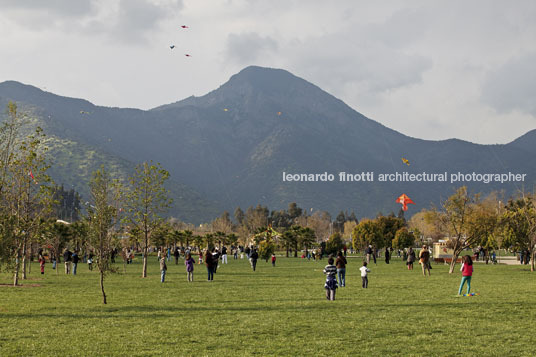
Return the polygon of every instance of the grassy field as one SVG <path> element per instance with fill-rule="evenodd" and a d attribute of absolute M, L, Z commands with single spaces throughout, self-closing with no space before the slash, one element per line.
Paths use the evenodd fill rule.
<path fill-rule="evenodd" d="M 148 278 L 141 279 L 141 259 L 127 266 L 127 272 L 108 276 L 105 283 L 109 304 L 102 306 L 97 273 L 88 271 L 86 264 L 80 264 L 77 276 L 57 275 L 48 263 L 45 276 L 38 275 L 38 265 L 34 262 L 30 279 L 22 282 L 24 287 L 0 287 L 0 356 L 62 355 L 66 356 L 153 355 L 218 356 L 255 355 L 266 356 L 376 356 L 383 355 L 448 356 L 466 355 L 491 356 L 536 356 L 536 273 L 531 273 L 526 266 L 476 265 L 471 289 L 481 295 L 473 297 L 456 297 L 461 273 L 449 275 L 446 266 L 434 265 L 431 277 L 424 278 L 417 264 L 415 271 L 407 271 L 403 262 L 394 260 L 389 266 L 382 261 L 370 265 L 369 289 L 361 289 L 358 271 L 360 258 L 350 258 L 347 270 L 347 287 L 337 289 L 336 301 L 327 301 L 324 294 L 322 269 L 327 260 L 317 262 L 279 257 L 275 268 L 261 260 L 253 273 L 246 260 L 229 260 L 229 264 L 219 268 L 213 282 L 207 282 L 205 266 L 195 265 L 195 282 L 188 284 L 182 258 L 177 266 L 170 262 L 166 284 L 160 284 L 156 257 L 151 257 Z M 9 284 L 12 277 L 2 274 L 0 283 Z"/>

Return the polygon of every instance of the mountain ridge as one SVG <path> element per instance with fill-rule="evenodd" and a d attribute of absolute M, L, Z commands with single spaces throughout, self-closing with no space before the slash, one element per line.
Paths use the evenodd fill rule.
<path fill-rule="evenodd" d="M 356 210 L 359 216 L 372 216 L 379 211 L 386 212 L 399 210 L 393 200 L 403 191 L 422 204 L 434 203 L 451 193 L 455 185 L 403 183 L 362 183 L 351 186 L 347 183 L 282 183 L 282 172 L 298 173 L 367 171 L 382 172 L 407 171 L 412 172 L 425 171 L 432 172 L 482 170 L 526 170 L 534 182 L 536 164 L 530 153 L 536 152 L 535 144 L 530 140 L 536 129 L 507 144 L 484 145 L 458 139 L 428 140 L 407 136 L 366 117 L 340 100 L 311 83 L 284 70 L 250 66 L 234 75 L 218 88 L 200 97 L 191 97 L 147 110 L 95 106 L 86 101 L 67 98 L 32 98 L 36 91 L 26 95 L 21 91 L 8 91 L 0 82 L 0 100 L 6 101 L 9 93 L 17 101 L 39 108 L 41 117 L 58 137 L 74 138 L 88 147 L 96 147 L 108 154 L 134 163 L 150 159 L 161 162 L 175 180 L 189 187 L 218 206 L 231 211 L 237 206 L 245 207 L 262 203 L 273 209 L 283 209 L 290 202 L 299 202 L 302 206 L 328 210 L 334 215 L 341 210 Z M 471 189 L 486 192 L 503 189 L 511 193 L 516 190 L 516 186 L 469 184 Z M 87 110 L 78 106 L 91 105 L 88 116 L 79 112 Z M 411 163 L 408 167 L 402 163 L 401 157 L 408 158 Z"/>

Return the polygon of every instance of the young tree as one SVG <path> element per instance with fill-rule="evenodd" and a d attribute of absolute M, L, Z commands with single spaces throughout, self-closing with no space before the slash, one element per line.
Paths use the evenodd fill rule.
<path fill-rule="evenodd" d="M 435 225 L 442 231 L 448 233 L 450 237 L 449 241 L 450 245 L 454 252 L 450 266 L 449 273 L 453 272 L 459 254 L 465 249 L 473 246 L 482 240 L 482 238 L 490 234 L 490 226 L 492 221 L 496 219 L 496 210 L 494 206 L 488 202 L 481 202 L 479 194 L 469 195 L 465 186 L 460 188 L 442 204 L 442 211 L 434 209 L 426 213 L 426 220 Z"/>
<path fill-rule="evenodd" d="M 393 248 L 397 249 L 401 249 L 408 248 L 413 246 L 415 242 L 415 237 L 412 231 L 410 233 L 406 227 L 402 227 L 396 232 L 395 237 L 392 242 L 392 244 Z"/>
<path fill-rule="evenodd" d="M 146 162 L 137 166 L 133 175 L 129 180 L 130 188 L 126 196 L 126 208 L 127 215 L 124 221 L 133 228 L 137 228 L 141 232 L 141 236 L 143 249 L 143 258 L 142 277 L 147 277 L 147 262 L 148 248 L 152 233 L 162 224 L 163 220 L 162 215 L 170 205 L 172 201 L 168 196 L 168 192 L 164 186 L 165 181 L 169 178 L 169 173 L 158 164 L 153 164 L 151 160 L 150 164 Z"/>
<path fill-rule="evenodd" d="M 96 265 L 99 271 L 100 283 L 103 301 L 103 304 L 107 304 L 106 294 L 104 288 L 104 279 L 106 274 L 115 271 L 110 262 L 111 253 L 114 247 L 113 241 L 116 234 L 120 207 L 119 200 L 121 192 L 120 186 L 117 181 L 112 181 L 105 170 L 103 166 L 98 170 L 93 172 L 93 176 L 89 184 L 90 188 L 90 193 L 92 204 L 88 207 L 86 220 L 89 244 L 95 255 Z"/>
<path fill-rule="evenodd" d="M 536 208 L 534 195 L 523 195 L 523 196 L 509 201 L 505 208 L 502 218 L 502 222 L 504 229 L 507 241 L 510 245 L 520 250 L 525 250 L 529 252 L 531 264 L 531 271 L 535 272 L 536 244 Z"/>
<path fill-rule="evenodd" d="M 344 244 L 342 240 L 341 234 L 339 232 L 335 232 L 337 233 L 332 234 L 326 243 L 326 253 L 335 255 L 336 254 L 343 249 Z"/>
<path fill-rule="evenodd" d="M 46 173 L 48 167 L 45 161 L 46 146 L 44 147 L 42 141 L 44 137 L 42 130 L 38 127 L 33 134 L 23 139 L 19 142 L 17 150 L 14 154 L 8 168 L 6 179 L 3 185 L 3 199 L 2 204 L 4 213 L 3 217 L 13 216 L 13 233 L 10 237 L 13 249 L 9 250 L 13 255 L 14 265 L 14 285 L 18 284 L 19 274 L 22 267 L 22 279 L 26 278 L 27 252 L 32 243 L 37 241 L 39 235 L 42 230 L 42 225 L 52 212 L 52 192 L 49 184 L 51 180 Z"/>
<path fill-rule="evenodd" d="M 382 230 L 377 221 L 373 220 L 362 220 L 354 229 L 352 233 L 352 243 L 355 250 L 363 249 L 366 245 L 373 244 L 378 247 L 383 245 L 383 238 L 381 234 Z"/>

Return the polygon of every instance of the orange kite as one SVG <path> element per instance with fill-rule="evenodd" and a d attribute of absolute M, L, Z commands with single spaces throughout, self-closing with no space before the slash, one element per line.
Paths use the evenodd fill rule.
<path fill-rule="evenodd" d="M 415 204 L 406 194 L 402 194 L 401 196 L 396 199 L 396 202 L 402 204 L 402 207 L 403 211 L 407 211 L 407 204 Z"/>

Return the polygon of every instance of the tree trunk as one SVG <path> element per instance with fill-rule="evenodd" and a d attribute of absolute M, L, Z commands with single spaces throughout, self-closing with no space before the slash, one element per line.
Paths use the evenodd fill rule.
<path fill-rule="evenodd" d="M 297 245 L 295 245 L 294 250 L 294 257 L 298 257 L 297 249 L 298 251 L 297 246 Z"/>
<path fill-rule="evenodd" d="M 104 284 L 103 286 L 104 278 L 104 272 L 102 271 L 100 271 L 100 285 L 102 293 L 103 299 L 103 304 L 107 304 L 105 291 L 104 290 Z"/>
<path fill-rule="evenodd" d="M 454 271 L 455 266 L 458 258 L 461 251 L 454 251 L 454 255 L 453 253 L 451 264 L 450 262 L 449 274 L 452 274 Z"/>
<path fill-rule="evenodd" d="M 531 252 L 531 272 L 534 272 L 535 270 L 535 265 L 536 251 L 533 249 Z"/>
<path fill-rule="evenodd" d="M 145 245 L 143 252 L 143 267 L 142 276 L 143 278 L 147 277 L 147 248 Z"/>
<path fill-rule="evenodd" d="M 289 247 L 287 243 L 286 248 L 286 256 L 288 259 L 289 255 Z"/>
<path fill-rule="evenodd" d="M 22 278 L 23 280 L 27 279 L 26 272 L 27 265 L 26 252 L 26 243 L 24 243 L 23 246 L 22 250 L 23 254 L 22 259 Z"/>
<path fill-rule="evenodd" d="M 18 256 L 16 259 L 15 271 L 14 274 L 13 286 L 17 286 L 18 285 L 18 281 L 20 266 L 20 260 Z"/>

